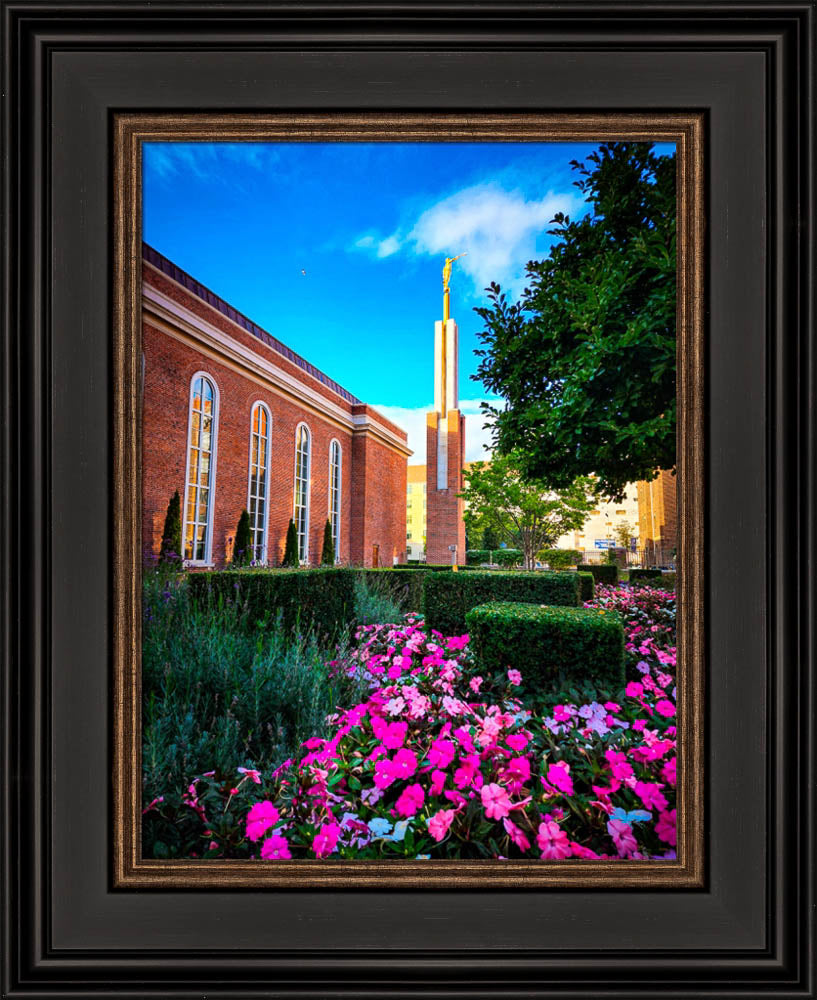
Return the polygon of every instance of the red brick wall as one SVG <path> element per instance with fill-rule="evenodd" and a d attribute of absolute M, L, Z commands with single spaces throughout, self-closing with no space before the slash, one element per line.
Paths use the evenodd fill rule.
<path fill-rule="evenodd" d="M 381 560 L 390 565 L 393 552 L 405 560 L 406 457 L 362 431 L 352 432 L 323 418 L 165 332 L 147 321 L 143 322 L 142 463 L 143 549 L 158 554 L 167 506 L 174 491 L 179 490 L 184 512 L 190 382 L 195 372 L 206 371 L 218 389 L 217 444 L 212 503 L 212 561 L 217 567 L 229 560 L 240 512 L 247 506 L 250 422 L 252 405 L 260 399 L 271 412 L 267 552 L 270 565 L 281 563 L 288 524 L 293 514 L 295 435 L 298 422 L 305 421 L 312 433 L 309 562 L 315 566 L 320 560 L 325 522 L 328 516 L 329 454 L 331 439 L 336 438 L 342 446 L 342 492 L 340 546 L 340 562 L 371 564 L 372 542 L 380 542 Z M 145 267 L 146 276 L 169 294 L 176 284 Z M 221 315 L 201 302 L 201 311 L 214 324 Z M 181 288 L 176 293 L 191 308 L 198 300 Z M 351 404 L 327 390 L 333 401 L 351 413 Z M 389 422 L 364 406 L 362 410 L 387 427 Z M 277 352 L 267 352 L 277 365 L 285 367 Z M 247 344 L 258 354 L 263 344 Z M 305 375 L 311 389 L 319 383 Z M 291 364 L 292 374 L 300 370 Z"/>
<path fill-rule="evenodd" d="M 463 500 L 457 496 L 462 489 L 462 473 L 465 451 L 465 418 L 458 410 L 451 410 L 444 419 L 434 412 L 427 415 L 427 478 L 426 559 L 428 563 L 451 564 L 453 553 L 449 550 L 449 545 L 457 545 L 457 561 L 461 566 L 466 563 L 465 532 L 463 513 Z M 437 456 L 438 422 L 441 418 L 448 421 L 448 489 L 443 491 L 437 490 Z"/>

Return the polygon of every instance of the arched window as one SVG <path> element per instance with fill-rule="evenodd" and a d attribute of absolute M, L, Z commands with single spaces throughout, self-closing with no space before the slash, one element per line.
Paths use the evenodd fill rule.
<path fill-rule="evenodd" d="M 297 531 L 299 560 L 303 563 L 308 562 L 309 505 L 310 499 L 311 438 L 309 430 L 305 424 L 299 424 L 296 430 L 294 505 L 294 519 Z"/>
<path fill-rule="evenodd" d="M 209 563 L 211 554 L 213 495 L 215 476 L 217 421 L 217 390 L 215 384 L 205 373 L 199 372 L 192 378 L 190 401 L 187 470 L 185 498 L 185 520 L 183 542 L 185 560 L 195 563 Z"/>
<path fill-rule="evenodd" d="M 334 557 L 336 564 L 339 560 L 340 544 L 340 520 L 342 476 L 342 450 L 338 441 L 334 438 L 330 444 L 329 471 L 329 518 L 332 532 L 334 547 Z"/>
<path fill-rule="evenodd" d="M 258 402 L 252 407 L 250 434 L 248 505 L 252 546 L 252 561 L 262 564 L 266 562 L 267 534 L 266 529 L 267 517 L 269 468 L 269 441 L 271 418 L 268 408 L 262 403 Z"/>

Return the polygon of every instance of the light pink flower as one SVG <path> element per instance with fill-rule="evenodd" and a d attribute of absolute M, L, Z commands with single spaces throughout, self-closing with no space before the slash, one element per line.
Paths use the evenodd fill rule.
<path fill-rule="evenodd" d="M 537 836 L 537 844 L 541 852 L 542 859 L 549 860 L 561 860 L 571 856 L 571 848 L 566 834 L 554 820 L 546 820 L 539 825 Z"/>
<path fill-rule="evenodd" d="M 508 678 L 512 685 L 517 686 L 521 685 L 522 681 L 522 676 L 520 672 L 515 669 L 509 669 L 507 673 Z"/>
<path fill-rule="evenodd" d="M 457 809 L 451 809 L 439 811 L 429 818 L 428 823 L 428 830 L 432 837 L 438 842 L 442 841 L 446 836 L 456 814 Z"/>
<path fill-rule="evenodd" d="M 480 792 L 482 804 L 489 819 L 501 819 L 509 814 L 511 810 L 511 803 L 507 791 L 500 785 L 496 783 L 492 783 L 483 786 Z"/>
<path fill-rule="evenodd" d="M 249 840 L 256 841 L 263 835 L 265 831 L 275 824 L 279 818 L 279 813 L 271 801 L 266 800 L 253 805 L 247 816 L 246 825 L 246 835 Z"/>
<path fill-rule="evenodd" d="M 473 676 L 469 682 L 469 687 L 474 693 L 478 693 L 481 686 L 483 682 L 483 678 L 480 676 Z"/>
<path fill-rule="evenodd" d="M 261 784 L 261 778 L 260 773 L 258 770 L 243 768 L 245 767 L 238 767 L 237 769 L 239 773 L 243 774 L 257 784 Z"/>
<path fill-rule="evenodd" d="M 271 860 L 275 859 L 277 860 L 290 859 L 291 855 L 286 838 L 278 834 L 274 834 L 263 842 L 261 849 L 261 855 L 262 859 Z"/>

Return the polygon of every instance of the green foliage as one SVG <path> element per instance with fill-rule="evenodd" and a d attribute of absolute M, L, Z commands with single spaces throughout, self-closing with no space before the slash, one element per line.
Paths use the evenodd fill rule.
<path fill-rule="evenodd" d="M 321 565 L 326 566 L 333 566 L 335 562 L 335 547 L 330 519 L 325 522 L 321 559 Z"/>
<path fill-rule="evenodd" d="M 422 606 L 423 574 L 395 574 L 390 568 L 382 569 L 361 569 L 356 571 L 355 580 L 355 619 L 358 625 L 365 625 L 389 623 L 394 624 L 401 623 L 405 612 L 411 610 L 420 610 Z M 415 603 L 419 594 L 419 603 Z"/>
<path fill-rule="evenodd" d="M 143 850 L 146 857 L 178 857 L 187 853 L 181 841 L 181 818 L 192 811 L 181 801 L 192 775 L 213 771 L 240 781 L 237 766 L 256 768 L 266 775 L 296 753 L 304 738 L 329 735 L 325 718 L 339 706 L 355 704 L 364 694 L 346 674 L 331 675 L 326 662 L 345 657 L 345 638 L 339 645 L 323 646 L 314 634 L 292 637 L 274 616 L 260 622 L 250 619 L 245 605 L 231 598 L 202 602 L 190 601 L 190 581 L 204 578 L 204 574 L 191 574 L 180 581 L 150 571 L 143 576 L 142 683 L 143 791 L 145 804 L 162 794 L 166 805 L 178 804 L 178 822 L 151 811 L 144 817 Z M 206 843 L 191 848 L 201 853 Z M 244 571 L 242 580 L 255 574 Z"/>
<path fill-rule="evenodd" d="M 233 551 L 232 565 L 237 567 L 248 565 L 253 559 L 252 543 L 249 514 L 245 508 L 241 513 L 237 526 Z"/>
<path fill-rule="evenodd" d="M 300 564 L 297 531 L 294 520 L 290 519 L 287 531 L 284 556 L 281 565 L 286 568 L 297 568 Z"/>
<path fill-rule="evenodd" d="M 474 570 L 466 573 L 430 574 L 425 578 L 424 605 L 426 626 L 450 637 L 465 633 L 466 613 L 473 608 L 488 601 L 501 600 L 574 606 L 579 604 L 579 574 L 560 573 L 485 571 Z"/>
<path fill-rule="evenodd" d="M 595 593 L 595 583 L 593 575 L 587 572 L 578 572 L 580 592 L 580 600 L 582 603 L 593 600 Z"/>
<path fill-rule="evenodd" d="M 354 620 L 355 570 L 348 568 L 316 568 L 307 570 L 275 569 L 212 572 L 190 575 L 190 599 L 196 607 L 217 609 L 229 602 L 237 603 L 245 616 L 249 628 L 256 629 L 259 623 L 274 621 L 280 616 L 281 628 L 288 634 L 313 630 L 320 637 L 328 640 L 341 634 Z"/>
<path fill-rule="evenodd" d="M 561 570 L 573 567 L 580 563 L 582 555 L 579 551 L 566 549 L 558 549 L 551 548 L 540 550 L 537 554 L 537 559 L 546 564 L 553 570 Z"/>
<path fill-rule="evenodd" d="M 169 502 L 163 529 L 159 559 L 161 563 L 176 564 L 182 564 L 182 538 L 181 515 L 180 497 L 178 489 Z"/>
<path fill-rule="evenodd" d="M 596 583 L 610 586 L 615 585 L 618 580 L 619 573 L 619 569 L 617 565 L 606 563 L 602 564 L 586 563 L 581 563 L 577 565 L 577 570 L 581 573 L 591 573 Z"/>
<path fill-rule="evenodd" d="M 466 502 L 465 522 L 470 528 L 479 529 L 490 525 L 503 537 L 521 548 L 522 561 L 527 569 L 533 569 L 536 552 L 548 545 L 552 545 L 566 532 L 582 527 L 596 499 L 594 481 L 589 477 L 582 477 L 558 490 L 550 489 L 543 481 L 522 476 L 520 457 L 514 454 L 502 456 L 495 454 L 490 463 L 477 462 L 464 472 L 464 489 L 460 495 Z"/>
<path fill-rule="evenodd" d="M 452 566 L 448 564 L 431 564 L 423 562 L 414 561 L 401 564 L 396 564 L 390 569 L 403 571 L 408 570 L 433 571 L 436 572 L 451 571 Z"/>
<path fill-rule="evenodd" d="M 504 399 L 500 407 L 484 406 L 494 416 L 496 445 L 502 454 L 518 453 L 524 475 L 544 481 L 554 488 L 568 488 L 578 476 L 596 475 L 603 495 L 620 500 L 628 482 L 653 479 L 656 470 L 676 466 L 676 155 L 656 155 L 651 143 L 615 142 L 602 144 L 583 164 L 573 161 L 577 188 L 590 209 L 578 220 L 557 212 L 549 235 L 555 238 L 547 258 L 527 265 L 528 286 L 520 302 L 512 305 L 496 283 L 489 286 L 490 307 L 476 309 L 483 320 L 481 363 L 473 378 Z"/>
<path fill-rule="evenodd" d="M 620 617 L 614 612 L 568 607 L 557 607 L 507 602 L 491 602 L 471 609 L 466 616 L 466 624 L 477 665 L 487 673 L 497 674 L 512 668 L 521 671 L 526 694 L 535 700 L 545 697 L 553 691 L 589 681 L 602 690 L 616 691 L 624 685 L 624 633 Z"/>

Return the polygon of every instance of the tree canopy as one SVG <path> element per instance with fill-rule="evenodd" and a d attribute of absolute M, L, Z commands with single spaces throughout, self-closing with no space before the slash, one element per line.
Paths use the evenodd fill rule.
<path fill-rule="evenodd" d="M 494 445 L 502 453 L 515 452 L 522 472 L 555 488 L 567 488 L 578 476 L 595 475 L 603 496 L 620 500 L 626 483 L 653 477 L 658 469 L 674 469 L 676 452 L 676 246 L 675 155 L 657 155 L 651 143 L 615 143 L 603 144 L 582 163 L 570 162 L 579 177 L 574 183 L 589 204 L 587 213 L 577 220 L 557 213 L 548 234 L 556 238 L 546 259 L 527 263 L 529 284 L 518 303 L 512 303 L 495 282 L 487 289 L 491 306 L 476 309 L 484 321 L 480 366 L 474 378 L 504 399 L 504 406 L 484 406 L 494 417 Z"/>
<path fill-rule="evenodd" d="M 564 533 L 581 528 L 596 500 L 594 481 L 589 477 L 580 477 L 566 488 L 554 491 L 541 481 L 522 477 L 517 457 L 514 453 L 504 456 L 495 454 L 491 462 L 475 462 L 464 473 L 465 486 L 461 495 L 466 501 L 465 519 L 467 528 L 477 531 L 491 528 L 497 536 L 522 550 L 526 568 L 532 568 L 538 551 L 555 543 Z"/>

